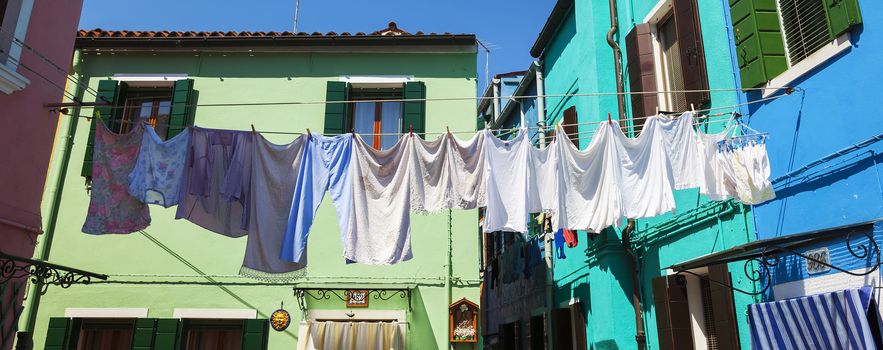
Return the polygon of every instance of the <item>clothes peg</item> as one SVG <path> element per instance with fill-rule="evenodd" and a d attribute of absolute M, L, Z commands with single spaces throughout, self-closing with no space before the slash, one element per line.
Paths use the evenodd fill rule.
<path fill-rule="evenodd" d="M 409 124 L 409 137 L 413 137 L 413 128 L 412 124 Z"/>
<path fill-rule="evenodd" d="M 658 117 L 659 113 L 659 107 L 658 104 L 655 108 L 656 113 L 655 113 Z"/>
<path fill-rule="evenodd" d="M 695 113 L 695 108 L 693 103 L 690 104 L 691 110 L 691 111 Z"/>
<path fill-rule="evenodd" d="M 306 128 L 307 133 L 308 137 L 311 137 L 311 132 L 309 128 Z"/>
<path fill-rule="evenodd" d="M 251 128 L 253 133 L 257 134 L 257 132 L 253 124 L 251 124 Z"/>
<path fill-rule="evenodd" d="M 448 126 L 446 126 L 446 130 L 448 134 L 452 134 L 451 133 Z"/>
<path fill-rule="evenodd" d="M 609 111 L 607 116 L 608 118 L 608 123 L 611 123 L 612 124 L 611 112 L 610 114 Z"/>

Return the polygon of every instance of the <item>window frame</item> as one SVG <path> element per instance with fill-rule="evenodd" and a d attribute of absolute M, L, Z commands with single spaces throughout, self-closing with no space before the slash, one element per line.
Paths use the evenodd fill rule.
<path fill-rule="evenodd" d="M 659 25 L 669 20 L 674 21 L 673 5 L 671 0 L 660 0 L 648 14 L 643 22 L 650 24 L 650 30 L 652 38 L 652 43 L 654 55 L 654 69 L 656 74 L 657 106 L 658 111 L 668 111 L 672 110 L 674 104 L 673 95 L 670 91 L 670 79 L 668 70 L 666 64 L 668 62 L 662 48 L 662 36 L 659 30 Z"/>
<path fill-rule="evenodd" d="M 404 116 L 404 102 L 396 101 L 384 102 L 385 99 L 396 100 L 404 99 L 405 90 L 404 83 L 394 86 L 390 86 L 385 83 L 383 84 L 361 84 L 358 86 L 350 88 L 349 101 L 351 101 L 353 106 L 349 109 L 350 117 L 349 115 L 350 124 L 354 129 L 356 124 L 356 104 L 361 103 L 368 103 L 373 104 L 374 110 L 374 118 L 373 133 L 370 144 L 371 147 L 377 150 L 382 150 L 382 137 L 383 123 L 383 103 L 397 103 L 399 106 L 399 116 L 396 129 L 398 134 L 404 132 L 402 124 Z"/>
<path fill-rule="evenodd" d="M 830 60 L 838 56 L 851 48 L 853 44 L 851 39 L 850 30 L 844 33 L 829 42 L 797 63 L 792 65 L 792 60 L 789 49 L 789 42 L 784 29 L 784 22 L 780 0 L 775 0 L 776 8 L 776 15 L 782 36 L 782 40 L 784 45 L 786 62 L 788 68 L 783 72 L 770 79 L 763 87 L 765 88 L 762 92 L 762 98 L 766 98 L 776 94 L 781 88 L 799 79 L 803 76 L 822 66 Z M 828 22 L 824 24 L 828 27 Z"/>
<path fill-rule="evenodd" d="M 191 343 L 196 341 L 193 335 L 196 332 L 208 330 L 223 330 L 238 331 L 239 346 L 241 346 L 245 336 L 245 328 L 243 319 L 227 318 L 219 318 L 215 319 L 207 318 L 186 318 L 180 320 L 181 338 L 180 346 L 182 350 L 188 350 L 195 346 L 198 348 L 199 343 Z"/>
<path fill-rule="evenodd" d="M 9 0 L 5 1 L 5 6 L 0 23 L 0 27 L 6 32 L 13 32 L 13 38 L 8 38 L 5 34 L 0 41 L 0 49 L 7 53 L 0 56 L 0 91 L 8 95 L 25 88 L 31 81 L 16 71 L 21 58 L 22 49 L 21 45 L 14 44 L 14 41 L 24 42 L 34 3 L 34 0 Z M 14 25 L 9 23 L 12 28 L 8 28 L 1 23 L 14 22 Z"/>

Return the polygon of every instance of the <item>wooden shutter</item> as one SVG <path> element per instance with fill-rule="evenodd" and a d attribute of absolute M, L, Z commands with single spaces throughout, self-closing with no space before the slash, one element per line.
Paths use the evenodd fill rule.
<path fill-rule="evenodd" d="M 626 36 L 627 69 L 628 73 L 630 92 L 657 92 L 655 62 L 653 47 L 653 40 L 649 24 L 643 23 L 634 27 Z M 645 117 L 655 112 L 659 104 L 657 94 L 631 94 L 632 118 L 642 118 L 634 121 L 635 129 L 642 124 Z"/>
<path fill-rule="evenodd" d="M 350 103 L 329 103 L 325 105 L 325 112 L 324 133 L 327 135 L 337 135 L 347 133 L 351 131 L 350 108 Z M 345 101 L 349 101 L 349 90 L 347 82 L 333 81 L 328 81 L 326 91 L 326 102 Z"/>
<path fill-rule="evenodd" d="M 693 343 L 690 314 L 687 300 L 686 283 L 683 276 L 675 275 L 669 275 L 653 279 L 652 284 L 656 315 L 659 350 L 672 350 L 693 349 Z"/>
<path fill-rule="evenodd" d="M 193 112 L 195 109 L 193 106 L 193 91 L 194 79 L 183 79 L 175 81 L 173 89 L 169 121 L 169 126 L 167 131 L 166 140 L 170 139 L 182 132 L 188 126 L 193 124 Z"/>
<path fill-rule="evenodd" d="M 731 289 L 711 281 L 721 282 L 731 286 L 731 278 L 726 264 L 720 264 L 718 265 L 709 266 L 709 272 L 708 277 L 714 324 L 718 341 L 718 349 L 723 350 L 733 349 L 732 350 L 740 349 L 739 335 L 736 321 L 735 308 L 732 289 Z"/>
<path fill-rule="evenodd" d="M 685 90 L 708 90 L 708 79 L 698 9 L 696 0 L 672 0 L 673 12 L 680 51 L 681 72 Z M 706 91 L 685 93 L 686 105 L 693 104 L 696 109 L 710 101 L 710 93 Z"/>
<path fill-rule="evenodd" d="M 81 175 L 88 178 L 92 176 L 92 168 L 94 148 L 94 144 L 96 129 L 98 118 L 93 118 L 96 116 L 101 116 L 102 120 L 112 120 L 115 110 L 113 107 L 115 106 L 118 85 L 117 81 L 111 80 L 103 80 L 99 82 L 97 93 L 96 102 L 107 102 L 112 105 L 106 106 L 95 106 L 93 113 L 93 117 L 91 121 L 89 134 L 87 139 L 86 148 Z"/>
<path fill-rule="evenodd" d="M 70 318 L 62 318 L 55 317 L 50 318 L 44 347 L 45 350 L 65 350 L 70 348 L 68 344 L 71 332 L 72 323 Z"/>
<path fill-rule="evenodd" d="M 573 349 L 573 337 L 571 321 L 571 312 L 570 308 L 558 308 L 553 311 L 553 322 L 554 342 L 553 349 Z"/>
<path fill-rule="evenodd" d="M 247 319 L 243 321 L 243 343 L 242 350 L 263 350 L 267 348 L 269 323 L 267 319 Z"/>
<path fill-rule="evenodd" d="M 577 124 L 578 122 L 578 118 L 577 111 L 575 106 L 571 106 L 564 111 L 562 124 L 565 125 L 563 128 L 568 137 L 573 144 L 578 148 L 580 147 L 580 141 L 579 128 Z"/>
<path fill-rule="evenodd" d="M 404 103 L 404 116 L 402 119 L 402 131 L 406 132 L 410 131 L 424 139 L 425 127 L 426 101 L 410 101 Z M 409 82 L 405 84 L 404 93 L 405 100 L 412 99 L 426 99 L 426 90 L 424 82 Z"/>
<path fill-rule="evenodd" d="M 582 302 L 571 305 L 571 309 L 572 321 L 574 329 L 574 349 L 581 350 L 587 350 L 587 337 L 586 335 L 587 323 L 585 311 Z"/>
<path fill-rule="evenodd" d="M 156 319 L 150 318 L 140 318 L 136 320 L 132 344 L 132 350 L 149 350 L 153 349 L 153 343 L 156 326 Z"/>
<path fill-rule="evenodd" d="M 833 40 L 856 25 L 862 23 L 862 19 L 857 0 L 824 0 L 826 14 L 828 23 L 830 38 Z"/>
<path fill-rule="evenodd" d="M 740 70 L 741 84 L 743 88 L 753 88 L 763 84 L 785 71 L 788 67 L 781 28 L 775 0 L 730 0 L 730 14 L 732 19 L 734 40 L 736 47 L 736 53 Z"/>
<path fill-rule="evenodd" d="M 179 343 L 180 323 L 178 319 L 157 319 L 155 325 L 154 345 L 153 349 L 160 350 L 176 350 Z"/>

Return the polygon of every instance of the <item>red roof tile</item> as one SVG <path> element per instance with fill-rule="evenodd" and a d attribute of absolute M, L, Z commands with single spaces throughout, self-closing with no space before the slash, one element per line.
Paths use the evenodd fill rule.
<path fill-rule="evenodd" d="M 96 38 L 103 37 L 126 38 L 183 38 L 206 37 L 242 37 L 251 38 L 255 37 L 326 36 L 409 36 L 440 35 L 434 32 L 427 34 L 421 31 L 412 34 L 397 27 L 396 22 L 390 22 L 386 28 L 369 33 L 359 32 L 352 34 L 348 32 L 337 33 L 332 31 L 326 33 L 316 32 L 310 33 L 302 32 L 294 33 L 286 31 L 282 32 L 270 31 L 266 32 L 262 31 L 251 32 L 247 31 L 238 32 L 234 31 L 221 32 L 221 31 L 165 31 L 137 31 L 121 30 L 109 31 L 98 28 L 90 30 L 78 30 L 78 38 Z M 445 31 L 444 35 L 453 35 Z"/>

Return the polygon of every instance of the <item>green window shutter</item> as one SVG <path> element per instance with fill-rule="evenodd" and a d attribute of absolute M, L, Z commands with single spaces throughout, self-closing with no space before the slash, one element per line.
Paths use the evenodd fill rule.
<path fill-rule="evenodd" d="M 150 318 L 140 318 L 136 320 L 132 344 L 132 350 L 149 350 L 153 349 L 153 343 L 156 326 L 156 319 Z"/>
<path fill-rule="evenodd" d="M 404 115 L 402 119 L 402 132 L 406 132 L 411 131 L 424 139 L 426 112 L 426 101 L 410 101 L 404 103 Z M 409 82 L 405 84 L 404 95 L 404 99 L 426 99 L 426 90 L 424 82 Z"/>
<path fill-rule="evenodd" d="M 192 117 L 194 108 L 192 107 L 193 97 L 193 89 L 194 79 L 183 79 L 175 81 L 173 90 L 171 110 L 170 109 L 169 124 L 166 139 L 170 139 L 183 131 L 187 126 L 192 125 Z"/>
<path fill-rule="evenodd" d="M 350 132 L 350 103 L 329 103 L 325 105 L 325 112 L 324 133 L 327 135 L 338 135 Z M 349 90 L 347 82 L 333 81 L 327 82 L 326 98 L 326 102 L 345 101 L 349 101 Z"/>
<path fill-rule="evenodd" d="M 155 332 L 153 349 L 160 350 L 176 350 L 179 342 L 179 319 L 157 319 L 155 325 Z"/>
<path fill-rule="evenodd" d="M 830 38 L 833 40 L 856 25 L 862 23 L 862 19 L 857 0 L 824 0 L 826 14 L 828 23 Z"/>
<path fill-rule="evenodd" d="M 71 330 L 71 319 L 67 318 L 60 318 L 54 317 L 49 319 L 49 325 L 47 330 L 47 334 L 44 346 L 44 349 L 49 350 L 65 350 L 69 348 L 68 344 Z"/>
<path fill-rule="evenodd" d="M 269 324 L 268 319 L 247 319 L 243 321 L 243 343 L 242 350 L 262 350 L 267 349 Z"/>
<path fill-rule="evenodd" d="M 110 106 L 98 106 L 94 108 L 93 116 L 91 121 L 89 134 L 88 136 L 81 175 L 84 177 L 91 177 L 92 171 L 95 133 L 98 119 L 93 117 L 100 116 L 104 120 L 113 119 L 113 115 L 115 111 L 113 107 L 117 101 L 116 97 L 118 85 L 117 81 L 111 80 L 103 80 L 99 82 L 97 93 L 96 102 L 100 102 L 105 101 L 110 103 Z"/>
<path fill-rule="evenodd" d="M 730 0 L 730 9 L 737 55 L 740 71 L 742 88 L 752 88 L 763 84 L 782 73 L 788 68 L 785 54 L 784 43 L 775 0 Z"/>

